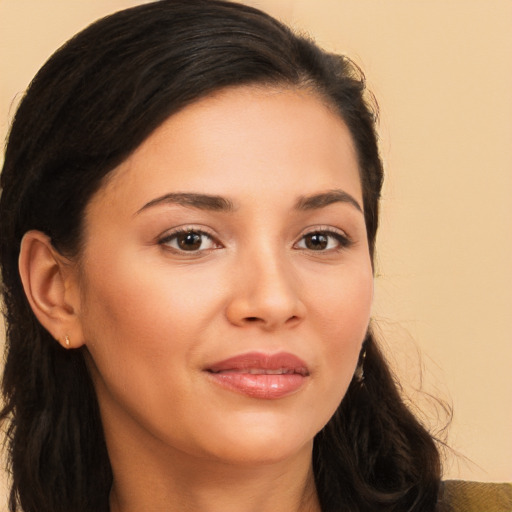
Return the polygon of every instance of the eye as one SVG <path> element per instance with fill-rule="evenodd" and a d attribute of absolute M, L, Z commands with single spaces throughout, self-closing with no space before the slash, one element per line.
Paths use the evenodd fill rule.
<path fill-rule="evenodd" d="M 198 252 L 218 248 L 219 244 L 214 240 L 212 236 L 202 230 L 194 229 L 180 229 L 164 236 L 159 242 L 159 244 L 178 252 Z"/>
<path fill-rule="evenodd" d="M 296 248 L 319 252 L 323 252 L 340 249 L 347 247 L 352 243 L 346 235 L 341 232 L 330 230 L 316 230 L 308 233 L 302 236 L 302 238 L 296 243 Z"/>

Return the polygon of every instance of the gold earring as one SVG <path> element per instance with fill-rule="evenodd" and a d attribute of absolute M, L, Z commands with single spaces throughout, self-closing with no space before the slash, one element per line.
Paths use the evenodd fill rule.
<path fill-rule="evenodd" d="M 66 347 L 69 347 L 70 345 L 70 340 L 68 335 L 66 333 L 65 338 L 65 343 Z"/>
<path fill-rule="evenodd" d="M 355 380 L 360 384 L 363 384 L 365 379 L 364 369 L 364 365 L 366 357 L 366 350 L 364 347 L 360 355 L 358 365 L 356 368 L 354 375 Z"/>

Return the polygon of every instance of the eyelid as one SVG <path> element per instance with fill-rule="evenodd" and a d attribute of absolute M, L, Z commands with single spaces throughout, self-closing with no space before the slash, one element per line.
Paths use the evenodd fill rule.
<path fill-rule="evenodd" d="M 191 232 L 206 236 L 210 239 L 216 247 L 214 248 L 222 248 L 223 246 L 216 236 L 207 228 L 194 225 L 182 225 L 169 229 L 157 237 L 156 242 L 160 245 L 165 246 L 169 241 L 182 234 L 186 234 Z M 206 249 L 199 249 L 195 251 L 188 251 L 176 249 L 167 245 L 167 249 L 178 254 L 191 255 L 203 253 L 212 250 L 212 248 Z"/>
<path fill-rule="evenodd" d="M 205 227 L 196 225 L 182 225 L 170 229 L 164 232 L 156 238 L 156 243 L 166 247 L 166 249 L 181 255 L 190 255 L 188 256 L 203 254 L 214 249 L 223 248 L 224 246 L 219 240 L 217 236 L 209 229 Z M 343 230 L 332 226 L 320 225 L 306 228 L 300 235 L 297 240 L 293 243 L 293 247 L 300 250 L 311 251 L 321 253 L 328 253 L 342 250 L 348 248 L 353 244 L 353 239 Z M 215 247 L 211 248 L 187 251 L 172 247 L 168 245 L 169 241 L 175 238 L 181 234 L 186 234 L 191 232 L 199 234 L 209 238 Z M 337 247 L 315 251 L 310 249 L 296 246 L 307 236 L 313 234 L 322 234 L 337 240 Z"/>
<path fill-rule="evenodd" d="M 314 251 L 313 252 L 323 253 L 327 253 L 333 251 L 338 251 L 350 247 L 354 243 L 351 237 L 343 230 L 336 228 L 332 226 L 321 225 L 319 226 L 313 226 L 304 230 L 304 231 L 293 245 L 295 246 L 307 236 L 309 235 L 318 233 L 333 237 L 338 241 L 339 245 L 338 247 L 324 250 Z M 305 251 L 310 249 L 304 248 L 298 248 Z"/>

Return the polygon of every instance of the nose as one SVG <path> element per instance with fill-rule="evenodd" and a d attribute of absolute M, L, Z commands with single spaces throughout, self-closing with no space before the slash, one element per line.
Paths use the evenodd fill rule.
<path fill-rule="evenodd" d="M 232 287 L 232 293 L 226 308 L 226 316 L 231 323 L 238 326 L 257 326 L 264 330 L 270 331 L 285 327 L 293 327 L 300 323 L 305 316 L 306 308 L 299 292 L 300 282 L 289 261 L 279 255 L 259 252 L 256 256 L 248 258 L 238 264 Z"/>

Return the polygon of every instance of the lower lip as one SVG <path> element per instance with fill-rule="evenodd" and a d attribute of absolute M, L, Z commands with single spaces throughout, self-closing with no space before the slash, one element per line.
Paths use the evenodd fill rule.
<path fill-rule="evenodd" d="M 290 395 L 298 391 L 305 382 L 306 377 L 299 374 L 259 374 L 237 373 L 209 373 L 209 376 L 219 385 L 232 391 L 240 393 L 253 398 L 266 399 L 270 400 L 282 398 Z"/>

